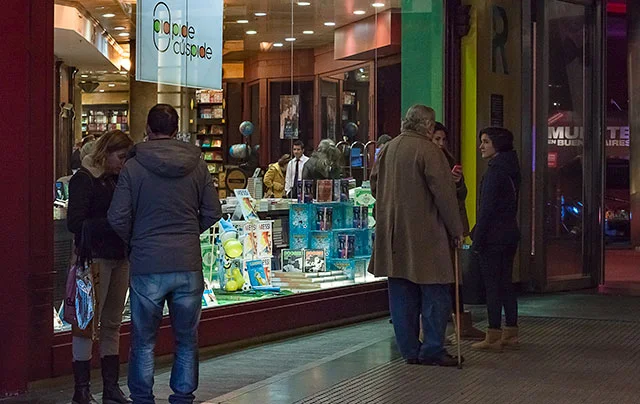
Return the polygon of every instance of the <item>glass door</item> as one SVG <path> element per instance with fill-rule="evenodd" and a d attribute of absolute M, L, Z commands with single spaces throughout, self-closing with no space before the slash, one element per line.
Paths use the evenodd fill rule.
<path fill-rule="evenodd" d="M 602 128 L 601 51 L 600 8 L 595 1 L 546 0 L 541 2 L 543 21 L 537 23 L 540 60 L 536 61 L 539 102 L 537 108 L 536 159 L 538 169 L 536 175 L 538 204 L 537 233 L 536 261 L 543 279 L 538 279 L 542 290 L 562 290 L 583 288 L 595 286 L 602 266 L 602 234 L 601 215 L 602 193 Z"/>

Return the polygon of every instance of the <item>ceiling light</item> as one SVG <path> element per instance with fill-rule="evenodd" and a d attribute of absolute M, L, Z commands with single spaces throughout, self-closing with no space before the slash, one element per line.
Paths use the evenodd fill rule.
<path fill-rule="evenodd" d="M 118 36 L 123 37 L 128 37 L 131 35 L 127 32 L 121 32 L 123 33 L 119 33 Z"/>
<path fill-rule="evenodd" d="M 352 12 L 354 13 L 352 14 L 358 15 L 362 15 L 366 13 L 364 10 L 356 10 Z"/>
<path fill-rule="evenodd" d="M 283 47 L 283 43 L 274 43 L 273 46 L 276 47 Z"/>
<path fill-rule="evenodd" d="M 314 31 L 310 30 L 305 30 L 304 32 L 303 30 L 303 34 L 310 35 L 314 34 Z"/>
<path fill-rule="evenodd" d="M 292 42 L 296 41 L 296 38 L 292 37 L 287 37 L 289 38 L 285 38 L 285 41 L 290 42 Z"/>
<path fill-rule="evenodd" d="M 376 3 L 372 3 L 371 5 L 376 8 L 380 8 L 385 6 L 385 4 L 380 2 L 374 2 Z"/>
<path fill-rule="evenodd" d="M 90 76 L 86 74 L 82 74 L 81 77 L 83 78 L 87 78 Z"/>
<path fill-rule="evenodd" d="M 267 15 L 267 13 L 261 12 L 257 12 L 253 14 L 257 17 L 263 17 Z"/>
<path fill-rule="evenodd" d="M 98 91 L 101 93 L 104 93 L 105 91 L 106 90 L 102 89 Z"/>
<path fill-rule="evenodd" d="M 242 20 L 237 20 L 237 23 L 240 24 L 248 24 L 249 22 L 249 21 L 245 19 L 240 19 Z"/>
<path fill-rule="evenodd" d="M 118 72 L 122 75 L 126 75 L 129 73 L 126 71 L 125 71 Z"/>
<path fill-rule="evenodd" d="M 123 26 L 119 26 L 112 28 L 117 31 L 121 31 L 127 29 Z"/>
<path fill-rule="evenodd" d="M 334 26 L 337 24 L 334 22 L 325 22 L 324 25 L 327 26 Z"/>
<path fill-rule="evenodd" d="M 107 14 L 103 14 L 102 17 L 107 18 L 111 18 L 115 17 L 115 14 L 111 13 L 105 13 Z"/>
<path fill-rule="evenodd" d="M 249 35 L 253 35 L 257 34 L 257 31 L 253 30 L 250 30 L 246 31 L 246 34 Z"/>
<path fill-rule="evenodd" d="M 114 87 L 117 85 L 115 83 L 111 83 L 107 85 L 110 87 Z"/>
<path fill-rule="evenodd" d="M 299 1 L 298 0 L 297 5 L 302 6 L 309 6 L 312 4 L 309 2 L 303 1 Z"/>

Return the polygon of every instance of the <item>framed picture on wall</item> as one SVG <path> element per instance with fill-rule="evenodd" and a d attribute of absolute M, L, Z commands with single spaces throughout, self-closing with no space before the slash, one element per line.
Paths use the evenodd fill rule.
<path fill-rule="evenodd" d="M 299 135 L 299 117 L 300 99 L 299 95 L 280 95 L 280 139 L 298 139 Z"/>

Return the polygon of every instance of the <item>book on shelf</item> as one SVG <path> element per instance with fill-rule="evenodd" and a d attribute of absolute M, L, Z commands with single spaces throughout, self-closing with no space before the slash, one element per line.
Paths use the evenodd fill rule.
<path fill-rule="evenodd" d="M 324 250 L 304 250 L 304 272 L 326 272 L 326 266 L 325 255 Z"/>
<path fill-rule="evenodd" d="M 333 184 L 333 180 L 316 180 L 316 202 L 331 202 L 332 200 Z"/>

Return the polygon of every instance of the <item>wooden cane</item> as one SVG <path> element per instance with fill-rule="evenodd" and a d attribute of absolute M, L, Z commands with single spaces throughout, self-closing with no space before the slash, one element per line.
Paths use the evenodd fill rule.
<path fill-rule="evenodd" d="M 461 314 L 459 286 L 460 285 L 459 272 L 459 249 L 456 245 L 454 252 L 454 260 L 455 282 L 455 303 L 456 317 L 455 315 L 456 323 L 456 333 L 457 353 L 458 369 L 462 369 L 461 342 Z"/>

